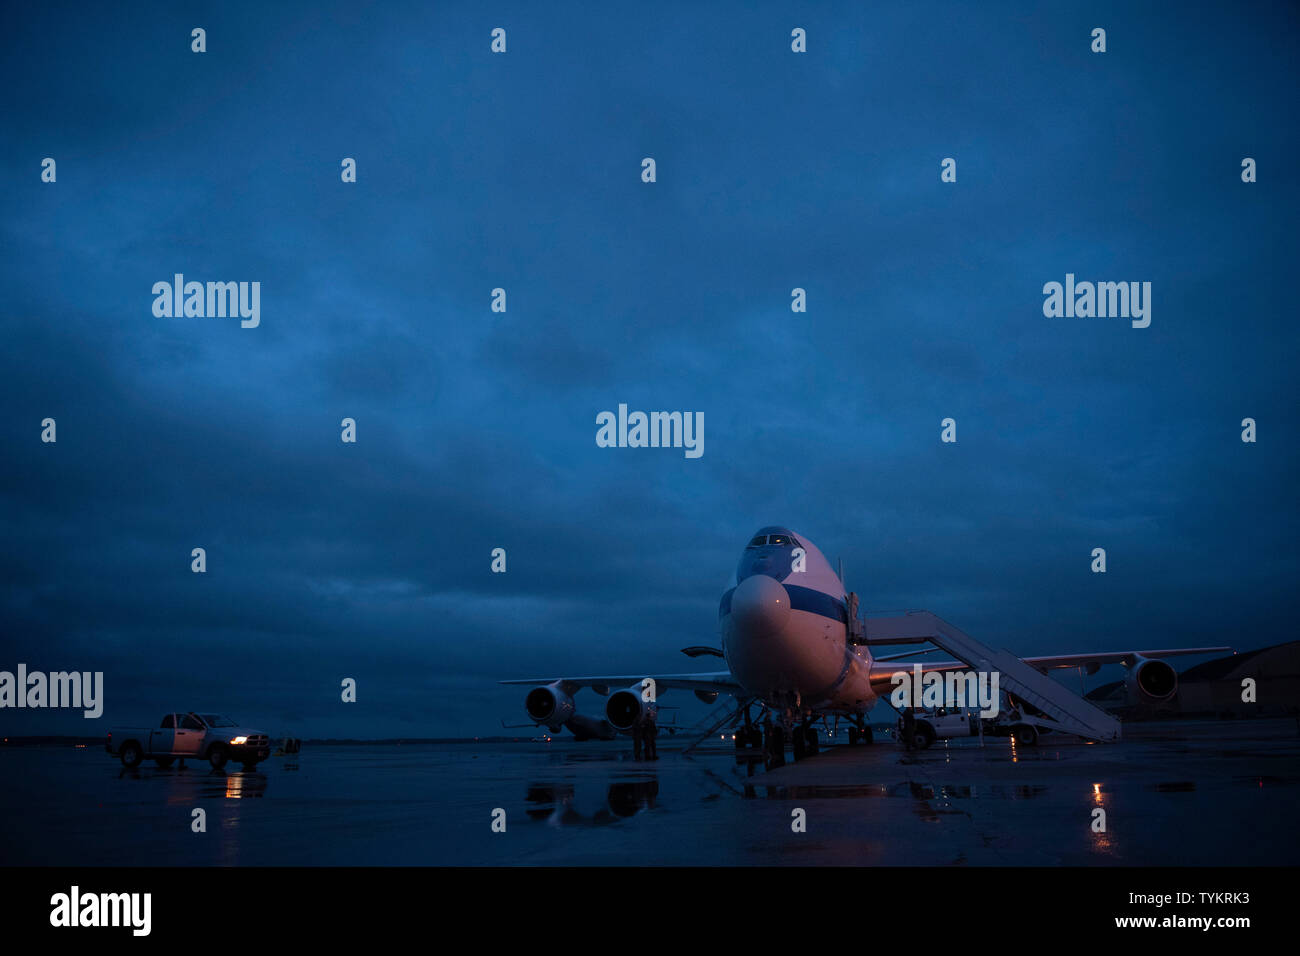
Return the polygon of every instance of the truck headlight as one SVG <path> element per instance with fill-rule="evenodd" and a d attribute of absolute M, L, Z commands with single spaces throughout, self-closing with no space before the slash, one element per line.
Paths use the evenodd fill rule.
<path fill-rule="evenodd" d="M 240 745 L 245 744 L 247 740 L 247 736 L 238 736 L 231 739 L 230 743 L 234 745 Z"/>

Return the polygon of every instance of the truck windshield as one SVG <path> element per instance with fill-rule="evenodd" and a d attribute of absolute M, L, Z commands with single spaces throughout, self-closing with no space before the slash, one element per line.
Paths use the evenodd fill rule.
<path fill-rule="evenodd" d="M 199 715 L 206 725 L 213 728 L 228 727 L 234 727 L 238 726 L 235 722 L 221 715 L 204 714 Z"/>

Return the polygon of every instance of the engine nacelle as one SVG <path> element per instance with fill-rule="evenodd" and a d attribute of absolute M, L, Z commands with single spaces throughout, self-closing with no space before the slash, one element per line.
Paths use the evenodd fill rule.
<path fill-rule="evenodd" d="M 536 687 L 529 691 L 525 700 L 525 708 L 530 718 L 537 723 L 546 725 L 553 733 L 558 733 L 561 727 L 575 715 L 575 705 L 571 696 L 563 690 L 561 681 L 557 681 L 552 684 Z"/>
<path fill-rule="evenodd" d="M 1143 658 L 1139 657 L 1129 669 L 1126 685 L 1130 697 L 1149 702 L 1159 702 L 1169 700 L 1176 693 L 1178 686 L 1178 678 L 1177 673 L 1172 666 L 1163 660 Z"/>
<path fill-rule="evenodd" d="M 646 682 L 637 682 L 627 689 L 616 691 L 608 697 L 606 708 L 606 718 L 617 729 L 621 731 L 631 730 L 635 726 L 657 718 L 658 704 L 654 698 L 653 685 L 643 687 Z"/>

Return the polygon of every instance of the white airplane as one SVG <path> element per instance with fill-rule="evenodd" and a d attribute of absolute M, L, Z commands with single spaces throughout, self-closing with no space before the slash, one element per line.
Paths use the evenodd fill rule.
<path fill-rule="evenodd" d="M 749 707 L 756 703 L 778 717 L 776 746 L 784 752 L 784 742 L 793 736 L 797 756 L 817 746 L 811 721 L 828 715 L 850 720 L 849 743 L 872 741 L 864 716 L 896 687 L 892 677 L 904 666 L 893 662 L 928 650 L 873 659 L 871 643 L 917 644 L 926 638 L 873 640 L 857 616 L 857 596 L 847 592 L 840 577 L 810 539 L 783 527 L 760 528 L 747 545 L 719 605 L 720 651 L 706 646 L 683 649 L 690 656 L 712 654 L 726 658 L 727 671 L 685 674 L 634 674 L 504 681 L 500 683 L 537 685 L 526 695 L 525 708 L 531 720 L 556 732 L 565 725 L 580 739 L 629 733 L 636 724 L 655 718 L 659 691 L 686 688 L 708 703 L 725 693 L 736 697 L 746 722 L 736 735 L 737 747 L 763 745 L 762 733 L 750 717 Z M 1080 666 L 1093 674 L 1102 664 L 1116 662 L 1129 666 L 1129 685 L 1139 697 L 1154 701 L 1171 698 L 1177 687 L 1177 674 L 1161 657 L 1231 651 L 1227 646 L 1117 652 L 1023 658 L 1039 670 Z M 573 695 L 587 686 L 607 698 L 604 721 L 577 714 Z M 921 664 L 924 672 L 971 671 L 972 666 L 959 660 Z M 795 722 L 802 722 L 799 734 L 792 734 Z"/>

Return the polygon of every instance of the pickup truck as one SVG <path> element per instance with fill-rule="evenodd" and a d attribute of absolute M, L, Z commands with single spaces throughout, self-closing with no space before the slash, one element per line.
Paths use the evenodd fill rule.
<path fill-rule="evenodd" d="M 914 711 L 915 726 L 913 740 L 914 749 L 926 749 L 937 739 L 971 736 L 979 732 L 977 716 L 969 716 L 961 710 L 940 707 L 935 709 L 918 709 Z M 900 718 L 898 725 L 900 737 L 902 732 L 902 722 Z"/>
<path fill-rule="evenodd" d="M 106 752 L 119 757 L 125 767 L 136 768 L 146 757 L 152 759 L 161 767 L 168 767 L 178 758 L 206 759 L 214 769 L 221 769 L 232 759 L 244 764 L 246 770 L 270 755 L 269 737 L 261 731 L 241 727 L 234 721 L 217 714 L 188 712 L 164 714 L 158 728 L 114 728 L 110 730 L 106 744 Z"/>
<path fill-rule="evenodd" d="M 1020 745 L 1031 746 L 1036 744 L 1041 730 L 1014 707 L 1009 712 L 1003 711 L 996 718 L 983 719 L 976 712 L 955 708 L 931 708 L 914 710 L 915 727 L 912 746 L 918 750 L 926 749 L 937 739 L 947 739 L 979 735 L 982 728 L 984 734 L 990 736 L 1013 736 Z M 897 725 L 900 738 L 902 734 L 902 722 L 900 718 Z"/>

